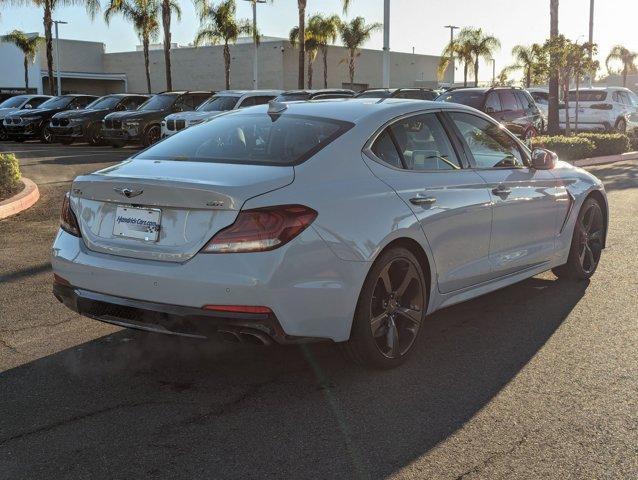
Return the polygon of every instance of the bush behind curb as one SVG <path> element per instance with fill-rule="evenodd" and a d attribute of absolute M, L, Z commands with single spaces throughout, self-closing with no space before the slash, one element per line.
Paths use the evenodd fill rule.
<path fill-rule="evenodd" d="M 14 154 L 0 154 L 0 199 L 11 195 L 17 191 L 21 184 L 20 180 L 21 178 L 21 174 L 18 161 Z"/>
<path fill-rule="evenodd" d="M 592 140 L 578 136 L 567 137 L 558 135 L 560 136 L 538 136 L 533 138 L 531 142 L 532 148 L 544 148 L 555 152 L 561 160 L 577 160 L 591 157 L 594 153 L 596 149 L 596 145 Z"/>
<path fill-rule="evenodd" d="M 585 138 L 593 142 L 595 146 L 595 156 L 606 156 L 622 154 L 630 151 L 631 147 L 630 140 L 627 135 L 619 133 L 579 133 L 577 136 L 581 138 Z"/>

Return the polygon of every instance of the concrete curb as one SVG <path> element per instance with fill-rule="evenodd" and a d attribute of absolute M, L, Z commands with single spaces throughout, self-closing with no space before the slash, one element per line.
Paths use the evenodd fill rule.
<path fill-rule="evenodd" d="M 16 214 L 30 207 L 36 203 L 40 196 L 38 187 L 34 182 L 27 178 L 22 177 L 22 181 L 24 185 L 24 189 L 22 191 L 10 198 L 0 202 L 0 220 Z"/>
<path fill-rule="evenodd" d="M 590 158 L 572 161 L 571 163 L 576 166 L 581 167 L 599 165 L 618 162 L 623 161 L 638 160 L 638 152 L 628 152 L 623 154 Z"/>

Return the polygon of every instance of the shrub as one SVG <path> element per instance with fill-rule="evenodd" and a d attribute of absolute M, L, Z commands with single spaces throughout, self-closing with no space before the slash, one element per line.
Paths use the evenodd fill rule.
<path fill-rule="evenodd" d="M 21 175 L 17 158 L 12 154 L 0 154 L 0 198 L 8 197 L 17 191 L 22 183 L 20 181 Z"/>
<path fill-rule="evenodd" d="M 592 141 L 595 146 L 594 156 L 600 156 L 615 155 L 625 153 L 630 150 L 630 140 L 627 135 L 619 133 L 579 133 L 577 136 L 581 138 L 585 138 Z"/>
<path fill-rule="evenodd" d="M 545 148 L 556 153 L 561 160 L 576 160 L 591 157 L 595 150 L 595 144 L 587 138 L 576 136 L 569 137 L 563 136 L 538 136 L 533 138 L 532 143 L 532 148 Z"/>

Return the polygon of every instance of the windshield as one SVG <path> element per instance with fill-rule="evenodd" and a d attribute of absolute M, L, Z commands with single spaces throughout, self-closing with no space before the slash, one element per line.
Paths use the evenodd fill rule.
<path fill-rule="evenodd" d="M 320 118 L 292 115 L 244 114 L 231 113 L 221 116 L 172 136 L 139 154 L 135 159 L 141 159 L 228 163 L 286 166 L 297 164 L 313 155 L 351 127 L 351 123 Z"/>
<path fill-rule="evenodd" d="M 446 93 L 438 97 L 437 101 L 441 101 L 466 105 L 477 109 L 481 109 L 484 101 L 485 95 L 483 92 L 471 91 L 455 91 L 448 93 Z"/>
<path fill-rule="evenodd" d="M 95 109 L 93 110 L 102 109 L 111 109 L 115 107 L 120 102 L 121 98 L 113 96 L 106 96 L 97 99 L 88 105 L 85 109 Z"/>
<path fill-rule="evenodd" d="M 26 96 L 15 96 L 5 100 L 4 102 L 0 103 L 0 108 L 13 108 L 20 107 L 24 101 L 28 99 L 28 97 Z"/>
<path fill-rule="evenodd" d="M 236 104 L 240 97 L 236 96 L 214 96 L 199 106 L 195 111 L 202 112 L 221 111 L 225 111 L 232 110 Z"/>
<path fill-rule="evenodd" d="M 140 106 L 138 110 L 142 111 L 157 110 L 163 110 L 169 108 L 173 104 L 177 97 L 177 95 L 168 95 L 160 94 L 152 97 L 147 101 Z"/>
<path fill-rule="evenodd" d="M 587 90 L 579 90 L 578 95 L 579 101 L 586 102 L 598 102 L 605 101 L 607 96 L 607 92 L 603 91 Z M 577 95 L 577 91 L 569 91 L 569 101 L 576 101 Z"/>
<path fill-rule="evenodd" d="M 55 97 L 41 104 L 39 108 L 44 109 L 51 109 L 64 108 L 70 104 L 74 97 L 61 96 L 59 97 Z"/>

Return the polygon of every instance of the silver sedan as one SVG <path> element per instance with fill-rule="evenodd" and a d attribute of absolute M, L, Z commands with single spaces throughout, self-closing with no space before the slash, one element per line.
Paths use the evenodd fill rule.
<path fill-rule="evenodd" d="M 489 117 L 468 107 L 422 101 L 363 99 L 278 104 L 235 111 L 177 134 L 115 166 L 76 178 L 63 204 L 61 227 L 53 245 L 54 295 L 68 307 L 88 317 L 126 327 L 174 335 L 266 344 L 325 340 L 342 343 L 347 354 L 357 362 L 383 368 L 396 366 L 409 357 L 427 315 L 441 308 L 493 291 L 550 269 L 558 276 L 574 280 L 588 279 L 595 271 L 607 238 L 608 206 L 602 183 L 592 175 L 559 160 L 550 151 L 532 151 Z"/>

